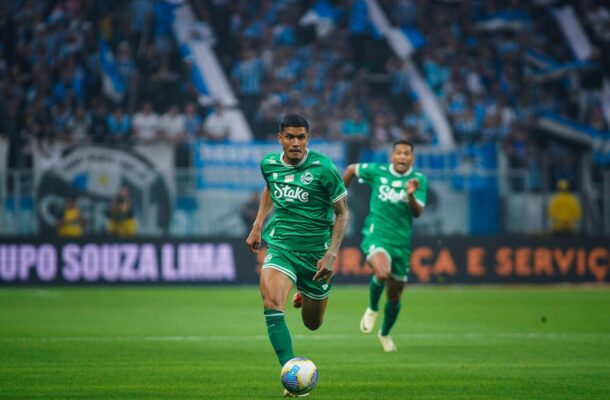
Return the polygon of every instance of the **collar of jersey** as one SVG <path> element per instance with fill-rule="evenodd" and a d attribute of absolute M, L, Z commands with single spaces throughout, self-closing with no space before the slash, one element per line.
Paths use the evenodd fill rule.
<path fill-rule="evenodd" d="M 301 166 L 306 160 L 309 154 L 309 150 L 307 149 L 306 148 L 306 153 L 303 158 L 298 164 L 294 165 L 288 164 L 284 162 L 283 157 L 284 153 L 283 150 L 280 156 L 280 160 L 283 166 L 287 167 L 288 168 L 295 168 Z"/>
<path fill-rule="evenodd" d="M 390 163 L 389 169 L 392 174 L 393 175 L 399 177 L 403 177 L 407 176 L 412 173 L 413 169 L 412 165 L 406 172 L 401 174 L 402 173 L 397 172 L 394 167 L 393 164 Z"/>

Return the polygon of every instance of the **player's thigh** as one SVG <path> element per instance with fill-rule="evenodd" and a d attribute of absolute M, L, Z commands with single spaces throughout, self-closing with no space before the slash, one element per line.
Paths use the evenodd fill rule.
<path fill-rule="evenodd" d="M 391 257 L 388 252 L 381 248 L 378 248 L 367 256 L 367 263 L 373 270 L 378 279 L 384 280 L 388 279 L 391 273 L 391 269 L 392 261 Z"/>
<path fill-rule="evenodd" d="M 392 257 L 386 246 L 382 242 L 381 238 L 374 235 L 370 235 L 365 237 L 362 243 L 361 248 L 367 258 L 367 263 L 373 270 L 378 279 L 386 280 L 390 276 L 392 261 Z"/>
<path fill-rule="evenodd" d="M 266 268 L 261 271 L 260 282 L 260 290 L 265 309 L 266 308 L 281 310 L 285 310 L 285 304 L 288 296 L 293 286 L 293 281 L 285 274 L 279 270 L 271 268 Z"/>

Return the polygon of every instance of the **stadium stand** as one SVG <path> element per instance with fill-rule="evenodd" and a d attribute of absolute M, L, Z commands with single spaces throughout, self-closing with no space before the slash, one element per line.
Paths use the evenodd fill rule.
<path fill-rule="evenodd" d="M 558 179 L 567 179 L 573 189 L 584 190 L 583 168 L 598 187 L 610 158 L 608 150 L 610 109 L 608 4 L 585 0 L 572 7 L 569 2 L 546 0 L 527 2 L 508 0 L 455 2 L 414 0 L 204 1 L 40 1 L 4 2 L 0 7 L 0 88 L 4 100 L 0 105 L 1 133 L 10 144 L 8 169 L 30 170 L 33 151 L 50 152 L 54 142 L 77 144 L 100 143 L 124 146 L 160 142 L 176 146 L 176 167 L 187 168 L 193 166 L 193 143 L 205 136 L 201 124 L 212 111 L 216 100 L 202 95 L 201 83 L 194 79 L 193 55 L 185 54 L 172 27 L 175 10 L 186 5 L 213 36 L 215 53 L 239 101 L 236 108 L 243 112 L 255 140 L 273 139 L 280 116 L 295 109 L 310 117 L 316 137 L 348 143 L 347 161 L 385 159 L 384 148 L 397 139 L 406 139 L 433 151 L 439 144 L 439 133 L 409 74 L 409 65 L 414 65 L 442 109 L 442 117 L 448 120 L 458 160 L 438 164 L 443 168 L 463 167 L 466 161 L 490 172 L 504 162 L 511 170 L 524 172 L 507 183 L 513 191 L 549 191 Z M 376 6 L 393 27 L 397 27 L 411 47 L 410 54 L 397 54 L 389 36 L 372 11 Z M 575 54 L 571 41 L 579 23 L 591 51 L 585 55 Z M 591 167 L 582 167 L 581 153 L 573 151 L 574 140 L 593 150 L 594 158 Z M 498 160 L 487 165 L 480 153 L 488 145 L 501 149 Z M 592 207 L 603 207 L 600 195 L 591 200 Z M 435 166 L 434 156 L 420 162 Z"/>

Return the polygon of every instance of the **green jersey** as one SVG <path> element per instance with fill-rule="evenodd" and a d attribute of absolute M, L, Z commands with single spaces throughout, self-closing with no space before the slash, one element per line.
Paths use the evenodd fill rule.
<path fill-rule="evenodd" d="M 400 248 L 409 246 L 412 234 L 412 224 L 413 216 L 409 207 L 407 192 L 405 186 L 407 181 L 414 178 L 419 181 L 419 186 L 414 195 L 416 201 L 425 207 L 427 194 L 427 180 L 425 176 L 411 168 L 403 174 L 396 172 L 392 164 L 368 163 L 361 163 L 356 165 L 356 174 L 359 179 L 372 187 L 369 213 L 366 219 L 362 233 L 365 237 L 373 234 L 382 237 L 384 242 Z"/>
<path fill-rule="evenodd" d="M 283 152 L 275 152 L 267 154 L 262 160 L 260 164 L 262 174 L 267 184 L 275 210 L 274 216 L 265 228 L 264 237 L 268 244 L 286 249 L 310 252 L 323 251 L 329 247 L 334 218 L 333 203 L 346 196 L 347 192 L 337 169 L 330 158 L 313 150 L 308 150 L 300 163 L 295 165 L 286 164 L 283 160 Z"/>

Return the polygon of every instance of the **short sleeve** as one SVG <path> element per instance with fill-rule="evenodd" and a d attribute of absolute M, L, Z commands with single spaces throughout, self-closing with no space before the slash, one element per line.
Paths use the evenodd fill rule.
<path fill-rule="evenodd" d="M 347 196 L 347 191 L 345 187 L 342 179 L 335 165 L 331 163 L 325 172 L 324 177 L 322 183 L 331 200 L 332 204 L 343 198 Z"/>
<path fill-rule="evenodd" d="M 265 185 L 269 185 L 268 179 L 267 165 L 268 167 L 267 158 L 268 157 L 264 157 L 259 164 L 260 171 L 262 176 L 265 181 Z"/>
<path fill-rule="evenodd" d="M 357 163 L 356 166 L 356 175 L 359 179 L 359 181 L 364 182 L 372 182 L 375 174 L 375 164 L 371 163 Z"/>

